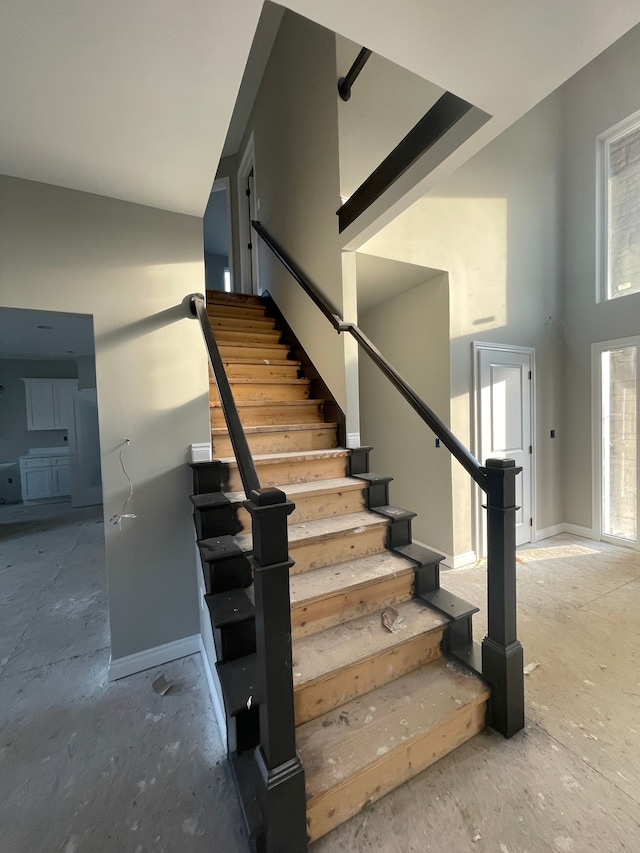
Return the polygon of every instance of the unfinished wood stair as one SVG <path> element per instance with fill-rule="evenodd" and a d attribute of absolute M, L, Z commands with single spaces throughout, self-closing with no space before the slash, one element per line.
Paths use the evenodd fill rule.
<path fill-rule="evenodd" d="M 313 397 L 313 385 L 304 375 L 303 364 L 293 358 L 274 318 L 267 317 L 262 299 L 209 293 L 207 309 L 262 486 L 279 486 L 296 506 L 289 520 L 289 554 L 295 562 L 290 573 L 294 697 L 298 751 L 305 769 L 308 837 L 314 841 L 482 730 L 489 690 L 479 678 L 442 656 L 451 619 L 414 597 L 417 560 L 410 548 L 405 556 L 394 548 L 409 546 L 411 514 L 379 502 L 390 479 L 353 471 L 353 452 L 338 446 L 338 423 L 325 422 L 323 399 Z M 252 548 L 250 517 L 242 505 L 245 498 L 214 384 L 210 387 L 214 464 L 220 490 L 193 497 L 209 591 L 208 600 L 220 660 L 220 680 L 234 683 L 234 709 L 226 708 L 229 721 L 256 712 L 238 684 L 254 684 L 255 646 L 250 572 L 239 570 L 234 588 L 232 567 Z"/>

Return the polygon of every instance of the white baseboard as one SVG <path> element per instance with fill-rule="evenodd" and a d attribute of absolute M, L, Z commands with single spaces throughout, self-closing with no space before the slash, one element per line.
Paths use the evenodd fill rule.
<path fill-rule="evenodd" d="M 346 444 L 347 448 L 357 448 L 361 446 L 360 432 L 355 432 L 353 433 L 347 433 L 346 438 Z"/>
<path fill-rule="evenodd" d="M 595 540 L 599 539 L 599 537 L 592 528 L 584 527 L 568 523 L 563 523 L 564 532 L 584 538 Z"/>
<path fill-rule="evenodd" d="M 200 650 L 200 635 L 196 634 L 143 651 L 119 658 L 110 660 L 108 677 L 111 682 L 159 665 L 165 664 L 182 657 L 196 653 Z"/>
<path fill-rule="evenodd" d="M 190 447 L 191 462 L 208 462 L 212 460 L 212 447 L 211 442 L 202 442 L 198 443 L 192 443 Z"/>
<path fill-rule="evenodd" d="M 224 745 L 227 739 L 226 720 L 225 712 L 216 685 L 217 677 L 213 672 L 211 668 L 202 637 L 200 635 L 199 644 L 202 661 L 213 705 L 216 718 Z"/>
<path fill-rule="evenodd" d="M 456 555 L 453 556 L 450 567 L 455 569 L 462 568 L 475 564 L 479 560 L 475 551 L 468 551 L 468 552 Z"/>
<path fill-rule="evenodd" d="M 537 542 L 560 534 L 566 532 L 564 523 L 560 523 L 544 528 L 535 531 L 535 542 Z"/>

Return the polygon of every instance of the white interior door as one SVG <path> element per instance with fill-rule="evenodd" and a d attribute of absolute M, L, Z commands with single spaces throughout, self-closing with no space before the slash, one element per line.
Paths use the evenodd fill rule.
<path fill-rule="evenodd" d="M 478 455 L 483 464 L 490 458 L 511 458 L 523 470 L 516 478 L 516 503 L 519 508 L 516 515 L 516 544 L 520 545 L 532 541 L 532 529 L 533 425 L 532 421 L 533 399 L 532 384 L 534 351 L 528 348 L 509 347 L 475 344 L 476 366 L 476 394 L 478 413 Z M 481 517 L 480 532 L 480 556 L 486 556 L 486 518 L 483 510 Z"/>
<path fill-rule="evenodd" d="M 87 389 L 75 392 L 73 401 L 74 419 L 74 429 L 69 431 L 70 447 L 71 496 L 72 506 L 76 507 L 102 504 L 102 493 L 97 404 L 97 389 Z"/>

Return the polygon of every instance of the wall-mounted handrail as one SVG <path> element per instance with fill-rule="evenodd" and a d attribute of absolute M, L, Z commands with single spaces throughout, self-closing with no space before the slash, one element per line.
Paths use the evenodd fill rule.
<path fill-rule="evenodd" d="M 338 82 L 338 92 L 343 101 L 348 101 L 351 96 L 351 89 L 353 84 L 359 75 L 372 53 L 370 49 L 363 47 L 359 52 L 350 69 L 345 77 L 341 77 Z"/>
<path fill-rule="evenodd" d="M 299 268 L 286 252 L 274 239 L 259 222 L 253 221 L 252 226 L 280 261 L 300 285 L 339 333 L 349 333 L 390 381 L 403 397 L 483 490 L 487 491 L 486 477 L 482 472 L 480 463 L 467 449 L 437 415 L 387 360 L 356 324 L 344 322 L 338 312 Z"/>
<path fill-rule="evenodd" d="M 253 460 L 232 393 L 219 351 L 206 310 L 204 297 L 200 294 L 192 294 L 190 302 L 191 313 L 198 319 L 208 353 L 209 361 L 216 384 L 221 405 L 245 493 L 248 499 L 250 492 L 260 489 L 260 483 Z"/>

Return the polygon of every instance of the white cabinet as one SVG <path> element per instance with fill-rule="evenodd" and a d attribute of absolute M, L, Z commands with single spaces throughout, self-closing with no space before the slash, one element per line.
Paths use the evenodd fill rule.
<path fill-rule="evenodd" d="M 61 496 L 68 496 L 71 494 L 70 471 L 69 457 L 60 459 L 54 457 L 51 461 L 52 462 L 51 475 L 51 495 L 56 497 Z"/>
<path fill-rule="evenodd" d="M 69 456 L 49 457 L 42 457 L 22 457 L 20 463 L 22 498 L 24 502 L 49 498 L 56 498 L 71 495 Z"/>
<path fill-rule="evenodd" d="M 22 378 L 25 385 L 27 416 L 27 430 L 37 430 L 70 429 L 73 425 L 73 395 L 78 386 L 78 379 L 73 379 Z"/>
<path fill-rule="evenodd" d="M 46 498 L 51 496 L 51 469 L 49 465 L 42 464 L 43 460 L 39 460 L 38 466 L 24 468 L 21 461 L 21 477 L 22 497 L 24 501 Z"/>

